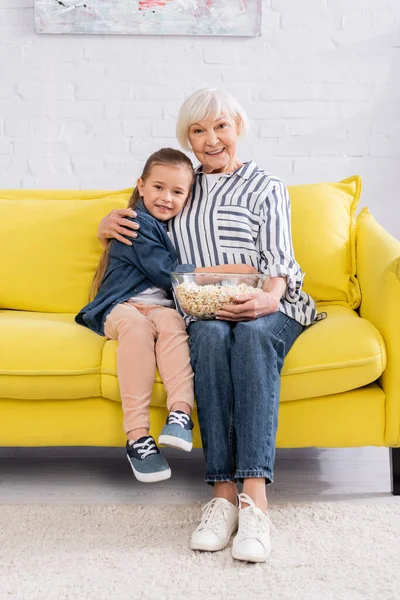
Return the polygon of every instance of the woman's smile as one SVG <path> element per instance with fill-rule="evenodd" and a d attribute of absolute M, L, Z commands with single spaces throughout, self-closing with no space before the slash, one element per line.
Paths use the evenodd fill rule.
<path fill-rule="evenodd" d="M 210 116 L 201 121 L 195 123 L 190 126 L 188 136 L 190 144 L 195 155 L 200 162 L 205 173 L 215 172 L 228 173 L 234 171 L 238 166 L 238 161 L 236 155 L 237 140 L 239 131 L 238 125 L 235 120 L 224 115 L 218 115 L 216 116 Z"/>
<path fill-rule="evenodd" d="M 221 149 L 210 151 L 208 151 L 205 153 L 211 156 L 215 156 L 221 154 L 225 149 L 226 148 L 221 148 Z"/>

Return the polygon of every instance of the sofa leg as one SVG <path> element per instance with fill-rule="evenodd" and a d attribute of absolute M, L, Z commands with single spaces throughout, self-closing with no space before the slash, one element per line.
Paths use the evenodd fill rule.
<path fill-rule="evenodd" d="M 391 470 L 392 492 L 393 495 L 400 495 L 400 446 L 395 448 L 390 448 L 390 460 Z"/>

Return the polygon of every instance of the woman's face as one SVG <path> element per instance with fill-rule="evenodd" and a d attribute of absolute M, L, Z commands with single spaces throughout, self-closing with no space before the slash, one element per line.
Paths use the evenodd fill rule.
<path fill-rule="evenodd" d="M 239 131 L 238 125 L 236 121 L 223 115 L 216 117 L 209 117 L 201 121 L 192 124 L 189 128 L 188 138 L 196 157 L 201 163 L 205 173 L 226 173 L 231 172 L 236 169 L 237 165 L 236 150 Z"/>

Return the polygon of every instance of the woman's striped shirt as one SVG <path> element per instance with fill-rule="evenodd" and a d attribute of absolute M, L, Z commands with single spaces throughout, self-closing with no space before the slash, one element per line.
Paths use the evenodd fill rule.
<path fill-rule="evenodd" d="M 169 221 L 169 235 L 174 244 L 179 256 L 181 264 L 192 264 L 196 267 L 207 267 L 222 264 L 246 264 L 254 266 L 259 272 L 273 277 L 282 276 L 287 278 L 287 285 L 285 293 L 280 302 L 279 310 L 304 325 L 310 325 L 314 320 L 317 313 L 313 299 L 302 290 L 303 274 L 294 256 L 291 234 L 290 219 L 290 202 L 287 189 L 280 180 L 261 169 L 252 161 L 246 163 L 231 174 L 223 174 L 210 189 L 206 174 L 201 171 L 201 167 L 197 170 L 191 199 L 177 216 Z"/>

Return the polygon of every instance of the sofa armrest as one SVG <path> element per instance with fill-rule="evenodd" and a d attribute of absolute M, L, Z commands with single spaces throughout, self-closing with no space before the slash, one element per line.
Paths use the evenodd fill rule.
<path fill-rule="evenodd" d="M 384 338 L 387 354 L 387 366 L 379 381 L 386 395 L 386 419 L 385 446 L 400 446 L 400 242 L 379 225 L 367 208 L 363 208 L 357 219 L 356 232 L 357 275 L 360 284 L 362 298 L 360 308 L 360 316 L 373 323 Z"/>

